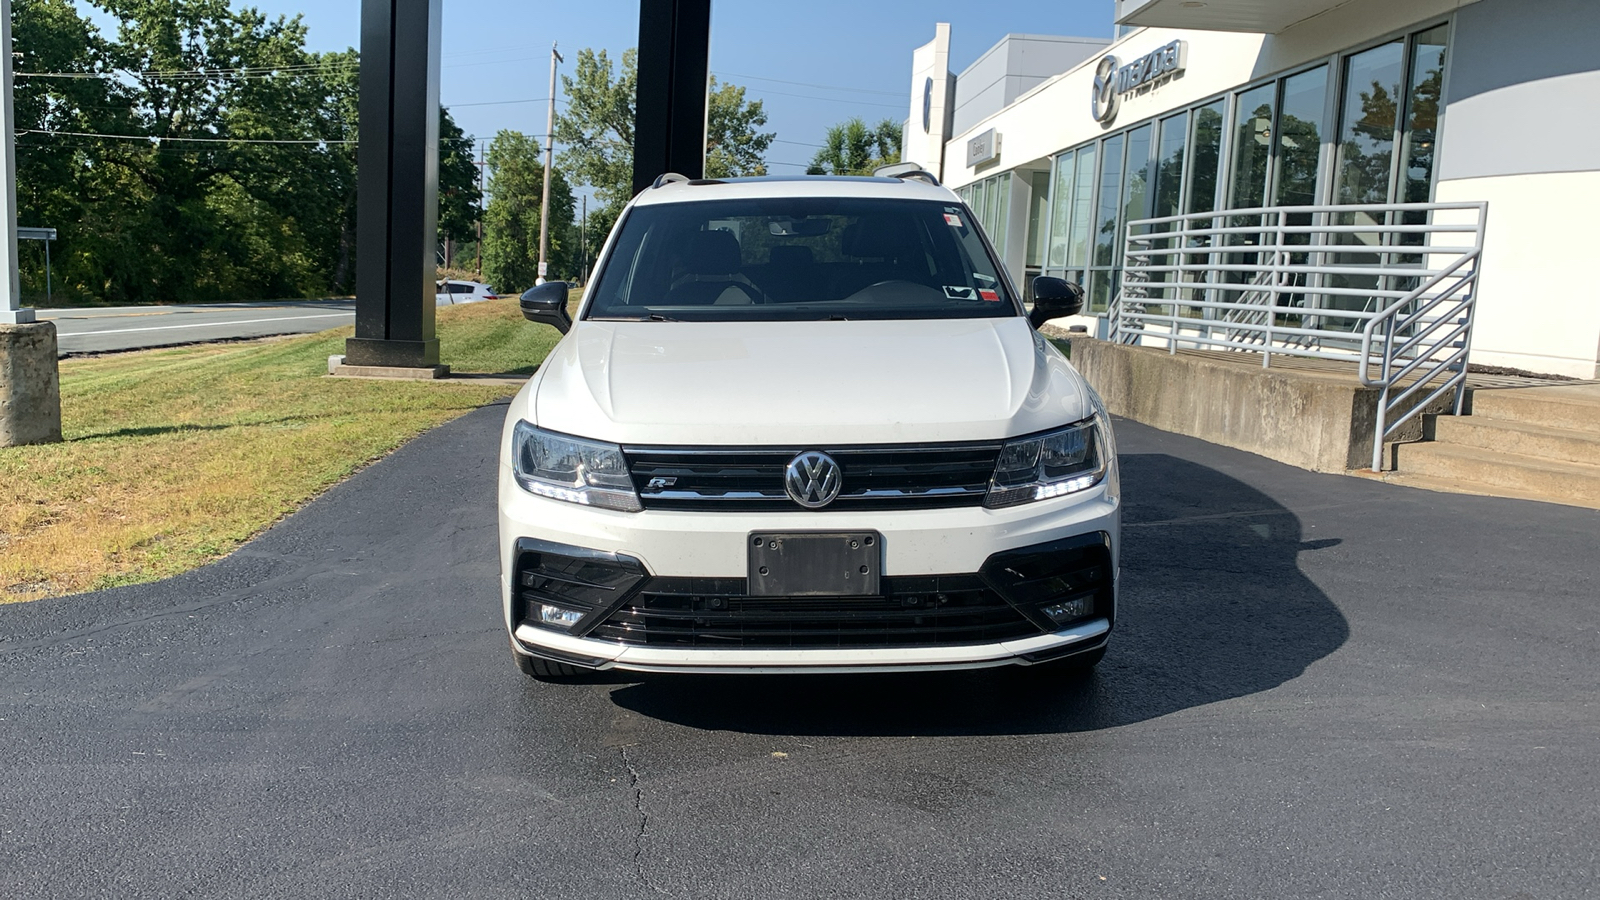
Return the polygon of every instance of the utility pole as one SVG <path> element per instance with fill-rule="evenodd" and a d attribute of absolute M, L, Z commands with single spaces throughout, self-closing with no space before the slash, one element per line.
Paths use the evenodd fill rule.
<path fill-rule="evenodd" d="M 17 127 L 13 101 L 12 0 L 0 0 L 0 183 L 0 267 L 5 268 L 0 274 L 0 447 L 51 442 L 62 440 L 56 327 L 52 321 L 36 321 L 33 309 L 21 307 L 17 206 L 17 176 L 14 137 Z"/>
<path fill-rule="evenodd" d="M 477 237 L 475 246 L 476 258 L 475 268 L 477 281 L 482 283 L 482 260 L 483 220 L 486 206 L 483 195 L 484 187 L 484 172 L 487 165 L 483 145 L 484 139 L 479 139 L 479 159 L 475 164 L 478 169 L 478 186 L 480 194 L 478 214 L 476 224 L 476 233 Z"/>
<path fill-rule="evenodd" d="M 588 278 L 587 247 L 587 230 L 586 226 L 587 218 L 587 193 L 582 198 L 582 214 L 580 226 L 580 236 L 581 258 L 580 275 L 581 283 L 586 285 Z"/>
<path fill-rule="evenodd" d="M 553 159 L 553 153 L 557 63 L 563 61 L 553 42 L 551 53 L 548 112 L 547 117 L 546 145 L 541 212 L 539 243 L 539 254 L 536 284 L 543 284 L 546 279 L 548 264 L 548 220 Z"/>

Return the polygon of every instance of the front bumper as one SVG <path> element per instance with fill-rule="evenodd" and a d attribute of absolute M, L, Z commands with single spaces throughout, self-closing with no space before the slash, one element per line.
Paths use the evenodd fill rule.
<path fill-rule="evenodd" d="M 502 467 L 500 512 L 502 587 L 506 625 L 519 651 L 584 668 L 660 672 L 827 672 L 956 669 L 1039 662 L 1091 651 L 1104 645 L 1115 619 L 1119 502 L 1108 484 L 1078 495 L 1005 509 L 964 508 L 851 513 L 708 513 L 649 511 L 631 514 L 594 509 L 534 496 L 521 490 Z M 749 533 L 816 530 L 878 531 L 883 540 L 884 602 L 903 594 L 925 595 L 945 584 L 965 596 L 986 590 L 1014 608 L 1011 626 L 990 624 L 924 645 L 901 633 L 880 643 L 855 631 L 835 642 L 795 640 L 779 636 L 761 646 L 741 646 L 740 635 L 720 634 L 705 640 L 640 636 L 606 622 L 628 603 L 624 595 L 662 591 L 701 604 L 670 621 L 679 626 L 699 616 L 717 617 L 717 598 L 737 606 L 743 599 Z M 526 555 L 530 549 L 623 561 L 634 576 L 583 608 L 593 610 L 569 633 L 531 622 L 527 606 L 540 588 L 524 583 Z M 1000 563 L 1046 547 L 1098 547 L 1093 615 L 1056 624 L 1039 611 L 1050 598 L 1085 592 L 1081 576 L 1029 588 L 1021 601 L 1005 585 Z M 662 617 L 669 614 L 644 609 L 638 615 Z"/>

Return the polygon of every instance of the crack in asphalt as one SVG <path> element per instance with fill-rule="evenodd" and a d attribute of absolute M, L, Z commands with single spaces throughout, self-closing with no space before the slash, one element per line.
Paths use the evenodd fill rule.
<path fill-rule="evenodd" d="M 639 819 L 635 840 L 634 859 L 636 873 L 639 879 L 654 892 L 664 894 L 668 892 L 652 880 L 645 868 L 643 859 L 645 839 L 648 831 L 649 815 L 644 809 L 642 801 L 643 794 L 640 774 L 631 761 L 626 745 L 618 749 L 629 776 L 629 785 L 633 792 L 634 807 Z"/>

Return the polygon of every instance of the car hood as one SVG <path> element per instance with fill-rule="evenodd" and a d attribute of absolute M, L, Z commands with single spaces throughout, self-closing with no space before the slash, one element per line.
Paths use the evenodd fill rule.
<path fill-rule="evenodd" d="M 541 428 L 625 444 L 688 445 L 824 445 L 978 440 L 1008 437 L 1047 429 L 1084 418 L 1093 411 L 1086 386 L 1064 358 L 1019 317 L 989 319 L 724 323 L 580 321 L 554 349 L 536 377 L 531 416 Z"/>

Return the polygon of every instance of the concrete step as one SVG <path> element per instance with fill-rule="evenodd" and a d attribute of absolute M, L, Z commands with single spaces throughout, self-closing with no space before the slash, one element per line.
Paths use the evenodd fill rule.
<path fill-rule="evenodd" d="M 1397 483 L 1406 483 L 1406 477 L 1418 476 L 1455 482 L 1459 491 L 1502 495 L 1508 494 L 1577 506 L 1600 508 L 1600 465 L 1556 461 L 1476 447 L 1434 442 L 1398 444 Z"/>
<path fill-rule="evenodd" d="M 1600 465 L 1600 433 L 1481 416 L 1476 414 L 1471 416 L 1427 416 L 1426 434 L 1441 443 L 1475 447 L 1549 460 Z"/>
<path fill-rule="evenodd" d="M 1568 386 L 1545 385 L 1527 388 L 1481 388 L 1473 390 L 1471 396 L 1471 414 L 1476 417 L 1493 418 L 1600 434 L 1600 384 L 1588 383 Z"/>

